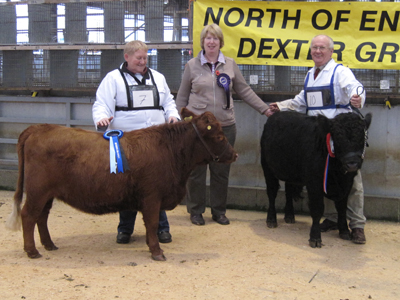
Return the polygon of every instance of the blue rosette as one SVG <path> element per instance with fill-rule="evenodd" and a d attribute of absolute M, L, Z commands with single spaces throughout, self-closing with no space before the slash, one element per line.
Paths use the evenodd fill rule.
<path fill-rule="evenodd" d="M 119 138 L 123 136 L 123 132 L 120 130 L 109 130 L 104 133 L 103 136 L 106 140 L 109 140 L 110 164 L 110 173 L 116 173 L 116 172 L 118 168 L 118 173 L 124 173 L 123 164 L 122 154 L 122 150 L 119 144 Z"/>
<path fill-rule="evenodd" d="M 216 81 L 217 79 L 217 85 L 222 88 L 224 88 L 226 94 L 227 100 L 227 104 L 226 109 L 230 108 L 230 91 L 229 87 L 231 80 L 229 76 L 225 73 L 221 73 L 217 76 Z"/>

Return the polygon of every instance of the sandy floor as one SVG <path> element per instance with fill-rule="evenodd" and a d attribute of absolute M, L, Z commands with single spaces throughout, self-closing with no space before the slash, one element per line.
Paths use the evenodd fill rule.
<path fill-rule="evenodd" d="M 337 232 L 323 233 L 323 249 L 313 249 L 308 246 L 308 236 L 311 220 L 310 216 L 298 216 L 295 224 L 285 224 L 279 214 L 279 228 L 268 229 L 265 223 L 266 213 L 231 210 L 227 212 L 232 225 L 222 226 L 212 221 L 208 210 L 205 215 L 206 226 L 191 225 L 184 205 L 168 213 L 173 239 L 173 243 L 161 245 L 167 258 L 166 262 L 152 261 L 145 240 L 143 223 L 138 220 L 134 235 L 135 241 L 127 245 L 115 244 L 118 215 L 93 216 L 79 212 L 57 200 L 50 214 L 49 225 L 53 240 L 60 250 L 50 252 L 45 250 L 36 237 L 37 247 L 43 257 L 35 260 L 27 258 L 24 252 L 21 232 L 12 232 L 5 229 L 4 223 L 11 210 L 12 192 L 0 191 L 0 219 L 4 226 L 0 233 L 0 299 L 166 299 L 324 299 L 380 299 L 385 300 L 400 299 L 400 225 L 396 223 L 369 221 L 366 229 L 367 245 L 358 245 L 338 239 Z"/>

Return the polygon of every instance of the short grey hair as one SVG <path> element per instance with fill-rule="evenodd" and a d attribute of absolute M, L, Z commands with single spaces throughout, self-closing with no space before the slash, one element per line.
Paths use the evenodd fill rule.
<path fill-rule="evenodd" d="M 334 43 L 332 38 L 327 35 L 320 34 L 322 35 L 318 35 L 314 37 L 311 41 L 310 49 L 312 46 L 315 38 L 320 37 L 324 37 L 328 39 L 328 47 L 331 51 L 332 50 L 334 49 Z"/>

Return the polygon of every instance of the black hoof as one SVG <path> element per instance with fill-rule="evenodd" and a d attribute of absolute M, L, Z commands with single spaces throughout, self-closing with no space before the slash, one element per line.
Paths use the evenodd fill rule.
<path fill-rule="evenodd" d="M 309 242 L 310 247 L 315 248 L 321 248 L 322 246 L 322 242 L 323 241 L 319 240 L 310 239 Z"/>
<path fill-rule="evenodd" d="M 344 233 L 339 233 L 339 237 L 344 240 L 351 240 L 351 237 L 350 232 L 346 232 Z"/>
<path fill-rule="evenodd" d="M 267 227 L 270 228 L 277 228 L 277 221 L 271 221 L 267 220 L 266 223 L 267 223 Z"/>
<path fill-rule="evenodd" d="M 284 219 L 286 223 L 290 224 L 294 224 L 295 222 L 295 217 L 293 216 L 291 217 L 285 217 Z"/>

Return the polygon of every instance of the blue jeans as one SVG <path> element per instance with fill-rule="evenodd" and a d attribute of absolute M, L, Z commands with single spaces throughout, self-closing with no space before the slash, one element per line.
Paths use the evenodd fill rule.
<path fill-rule="evenodd" d="M 120 217 L 120 222 L 118 226 L 118 233 L 122 233 L 120 232 L 127 233 L 131 235 L 132 235 L 133 231 L 134 231 L 134 227 L 137 214 L 137 211 L 122 211 L 119 213 Z M 170 229 L 169 224 L 166 213 L 165 211 L 160 211 L 159 216 L 158 234 L 159 233 L 163 231 L 168 232 L 170 231 Z"/>

